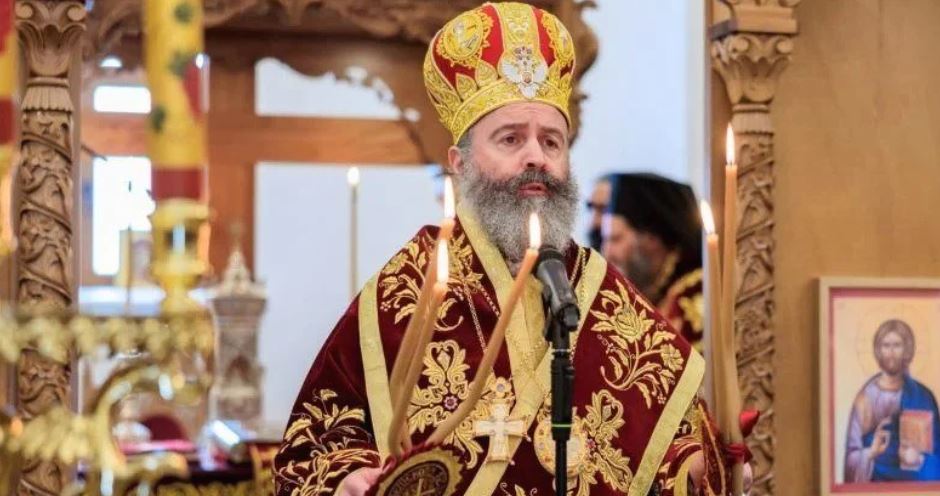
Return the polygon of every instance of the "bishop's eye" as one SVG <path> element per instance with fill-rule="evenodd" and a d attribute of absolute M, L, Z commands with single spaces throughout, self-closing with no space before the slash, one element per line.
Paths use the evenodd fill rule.
<path fill-rule="evenodd" d="M 503 137 L 502 140 L 503 143 L 509 145 L 513 145 L 518 144 L 519 140 L 517 136 L 513 134 L 510 134 Z"/>
<path fill-rule="evenodd" d="M 545 140 L 545 145 L 548 149 L 553 150 L 558 150 L 560 146 L 557 140 L 553 138 L 549 138 Z"/>

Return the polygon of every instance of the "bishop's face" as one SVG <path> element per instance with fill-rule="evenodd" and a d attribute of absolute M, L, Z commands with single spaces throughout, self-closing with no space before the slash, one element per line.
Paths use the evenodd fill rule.
<path fill-rule="evenodd" d="M 567 180 L 569 173 L 569 146 L 567 122 L 561 113 L 552 106 L 540 103 L 526 102 L 510 104 L 499 108 L 482 117 L 473 127 L 471 149 L 474 162 L 482 175 L 495 182 L 504 182 L 520 176 L 527 171 L 543 171 L 559 181 Z M 546 197 L 549 193 L 544 185 L 536 180 L 519 185 L 517 193 L 520 198 Z"/>
<path fill-rule="evenodd" d="M 510 265 L 521 260 L 528 243 L 527 225 L 530 213 L 537 213 L 542 221 L 542 244 L 565 250 L 570 240 L 577 208 L 577 184 L 569 168 L 568 129 L 566 120 L 558 110 L 548 104 L 524 102 L 510 104 L 495 110 L 483 117 L 468 131 L 469 147 L 451 147 L 449 154 L 450 165 L 457 178 L 457 191 L 460 202 L 474 212 L 491 241 L 498 247 Z"/>

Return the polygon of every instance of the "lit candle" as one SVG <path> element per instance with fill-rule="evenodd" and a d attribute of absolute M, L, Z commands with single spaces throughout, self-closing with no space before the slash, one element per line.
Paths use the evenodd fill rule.
<path fill-rule="evenodd" d="M 349 289 L 351 298 L 355 296 L 358 286 L 358 191 L 360 180 L 360 173 L 358 167 L 351 167 L 347 173 L 347 181 L 350 188 L 350 217 L 349 221 L 350 227 L 350 260 Z"/>
<path fill-rule="evenodd" d="M 733 128 L 729 123 L 726 135 L 725 201 L 724 208 L 724 245 L 721 292 L 722 309 L 720 341 L 717 346 L 721 349 L 721 361 L 724 365 L 724 370 L 721 387 L 722 395 L 720 408 L 724 411 L 719 420 L 727 442 L 735 444 L 744 442 L 739 423 L 741 404 L 737 371 L 735 344 L 735 285 L 737 225 L 737 179 L 738 169 L 735 158 L 736 147 Z M 732 473 L 733 495 L 738 496 L 743 495 L 743 464 L 735 463 Z"/>
<path fill-rule="evenodd" d="M 515 307 L 525 288 L 527 281 L 538 258 L 539 248 L 541 244 L 541 231 L 539 217 L 533 212 L 529 218 L 529 247 L 526 251 L 519 270 L 513 282 L 509 295 L 488 343 L 467 396 L 455 412 L 442 422 L 426 442 L 431 445 L 441 443 L 472 411 L 481 395 L 483 390 L 505 338 L 505 334 Z"/>
<path fill-rule="evenodd" d="M 449 277 L 448 252 L 445 240 L 439 240 L 436 252 L 437 265 L 436 280 L 433 286 L 431 300 L 413 349 L 406 350 L 413 358 L 410 362 L 401 385 L 401 389 L 394 406 L 392 421 L 390 427 L 389 439 L 391 452 L 396 455 L 401 455 L 403 447 L 410 448 L 410 442 L 406 415 L 413 391 L 418 381 L 427 347 L 431 340 L 436 323 L 439 310 L 447 291 L 447 282 Z"/>
<path fill-rule="evenodd" d="M 403 393 L 400 387 L 404 373 L 409 368 L 411 360 L 422 360 L 409 351 L 414 349 L 417 330 L 423 325 L 432 284 L 437 278 L 436 264 L 428 262 L 423 282 L 412 315 L 402 339 L 390 377 L 390 389 L 393 402 Z M 446 242 L 450 240 L 455 226 L 455 205 L 453 185 L 450 176 L 444 178 L 444 217 L 441 222 L 437 240 L 445 242 L 444 246 L 446 250 Z M 438 247 L 441 243 L 436 243 L 428 260 L 432 261 L 438 258 Z"/>
<path fill-rule="evenodd" d="M 455 225 L 455 204 L 453 184 L 452 179 L 449 175 L 444 178 L 443 194 L 444 210 L 444 218 L 441 224 L 439 238 L 449 242 Z"/>
<path fill-rule="evenodd" d="M 720 361 L 721 357 L 720 338 L 721 332 L 720 282 L 721 274 L 720 265 L 719 242 L 711 206 L 703 200 L 699 205 L 706 236 L 707 276 L 706 287 L 709 306 L 708 334 L 709 338 L 706 344 L 706 356 L 709 366 L 709 372 L 706 376 L 706 391 L 709 395 L 711 404 L 716 409 L 719 404 L 719 387 L 715 379 L 723 368 Z"/>
<path fill-rule="evenodd" d="M 735 160 L 735 145 L 733 128 L 728 124 L 726 138 L 726 155 L 724 205 L 723 228 L 723 247 L 722 270 L 722 318 L 724 323 L 730 326 L 733 335 L 734 301 L 734 273 L 736 266 L 737 181 L 737 166 Z"/>

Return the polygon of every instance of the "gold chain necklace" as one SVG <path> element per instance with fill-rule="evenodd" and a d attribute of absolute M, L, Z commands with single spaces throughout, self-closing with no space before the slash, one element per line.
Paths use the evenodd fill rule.
<path fill-rule="evenodd" d="M 513 346 L 522 352 L 520 354 L 523 360 L 524 369 L 527 375 L 533 376 L 537 368 L 537 364 L 542 362 L 540 358 L 536 363 L 535 358 L 536 352 L 534 347 L 521 346 L 515 336 L 507 332 L 506 336 L 508 340 L 512 341 Z M 568 282 L 574 287 L 574 282 L 583 271 L 586 264 L 586 250 L 579 247 L 576 261 L 571 275 Z M 545 349 L 542 353 L 542 358 L 548 351 L 548 346 L 546 345 Z M 572 344 L 572 355 L 573 357 L 574 346 Z"/>

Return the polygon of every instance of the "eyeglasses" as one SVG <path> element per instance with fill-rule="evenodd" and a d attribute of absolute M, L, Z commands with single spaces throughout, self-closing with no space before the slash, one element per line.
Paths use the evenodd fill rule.
<path fill-rule="evenodd" d="M 594 202 L 590 200 L 586 201 L 586 207 L 591 210 L 604 211 L 606 210 L 608 205 L 606 204 Z"/>

